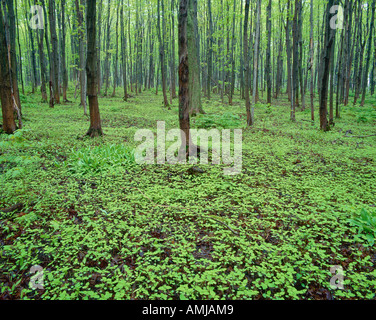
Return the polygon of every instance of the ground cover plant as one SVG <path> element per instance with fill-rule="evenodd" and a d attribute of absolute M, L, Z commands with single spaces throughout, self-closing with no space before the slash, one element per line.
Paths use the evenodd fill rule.
<path fill-rule="evenodd" d="M 218 312 L 235 315 L 231 300 L 376 300 L 376 164 L 376 39 L 375 34 L 376 0 L 204 0 L 0 0 L 0 97 L 2 118 L 0 125 L 0 300 L 220 300 L 231 301 Z"/>
<path fill-rule="evenodd" d="M 131 152 L 137 144 L 132 140 L 136 129 L 146 125 L 156 131 L 156 121 L 165 120 L 167 129 L 174 127 L 178 112 L 177 104 L 167 110 L 160 106 L 160 97 L 148 91 L 124 103 L 118 96 L 100 99 L 105 135 L 94 140 L 82 135 L 89 122 L 76 103 L 67 103 L 52 109 L 40 103 L 37 95 L 23 95 L 24 128 L 11 135 L 1 135 L 0 170 L 1 174 L 0 223 L 0 267 L 1 299 L 375 299 L 376 286 L 375 215 L 376 168 L 375 163 L 376 137 L 354 138 L 348 135 L 372 135 L 375 125 L 375 100 L 370 99 L 364 107 L 343 106 L 343 116 L 331 131 L 324 133 L 306 119 L 310 111 L 298 112 L 295 124 L 285 119 L 289 108 L 287 99 L 280 99 L 272 106 L 260 102 L 257 107 L 258 122 L 255 127 L 243 130 L 243 169 L 240 175 L 224 176 L 220 165 L 199 165 L 203 172 L 195 174 L 189 171 L 190 165 L 137 165 Z M 216 119 L 229 119 L 228 126 L 245 117 L 241 100 L 234 100 L 234 106 L 222 105 L 219 97 L 203 101 L 206 113 L 192 123 L 192 127 L 200 127 Z M 43 289 L 32 289 L 29 284 L 35 274 L 29 271 L 34 264 L 43 267 Z M 331 286 L 330 279 L 335 275 L 329 271 L 332 266 L 342 266 L 344 274 L 343 290 Z"/>

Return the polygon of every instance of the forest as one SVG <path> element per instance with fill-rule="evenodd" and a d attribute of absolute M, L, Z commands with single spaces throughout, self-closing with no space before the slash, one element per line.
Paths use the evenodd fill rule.
<path fill-rule="evenodd" d="M 2 113 L 0 133 L 0 300 L 376 300 L 376 26 L 376 0 L 0 0 L 0 94 Z"/>

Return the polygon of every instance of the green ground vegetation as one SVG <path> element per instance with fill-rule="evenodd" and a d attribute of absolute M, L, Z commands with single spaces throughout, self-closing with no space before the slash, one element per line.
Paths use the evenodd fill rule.
<path fill-rule="evenodd" d="M 191 119 L 191 128 L 243 128 L 243 169 L 240 175 L 228 176 L 223 175 L 223 165 L 197 165 L 205 172 L 193 174 L 189 171 L 190 165 L 138 165 L 134 159 L 134 135 L 137 129 L 156 129 L 157 120 L 166 121 L 166 129 L 176 128 L 178 124 L 178 100 L 174 100 L 170 110 L 163 107 L 161 97 L 147 91 L 124 102 L 118 96 L 99 99 L 104 137 L 91 139 L 84 136 L 90 124 L 76 101 L 51 108 L 39 102 L 39 95 L 22 96 L 24 128 L 11 135 L 0 134 L 0 207 L 15 209 L 0 211 L 0 299 L 376 299 L 376 253 L 374 241 L 376 237 L 376 137 L 354 137 L 374 134 L 376 122 L 376 99 L 368 99 L 364 107 L 350 105 L 341 109 L 342 115 L 330 132 L 321 132 L 317 121 L 311 123 L 309 110 L 297 111 L 295 124 L 289 121 L 289 104 L 287 99 L 274 100 L 272 106 L 260 103 L 255 106 L 256 125 L 246 130 L 244 101 L 235 98 L 233 106 L 223 105 L 215 94 L 209 102 L 203 97 L 203 108 L 207 113 Z M 343 290 L 330 286 L 331 266 L 342 266 L 344 274 Z M 40 265 L 43 269 L 43 289 L 32 289 L 30 267 Z"/>

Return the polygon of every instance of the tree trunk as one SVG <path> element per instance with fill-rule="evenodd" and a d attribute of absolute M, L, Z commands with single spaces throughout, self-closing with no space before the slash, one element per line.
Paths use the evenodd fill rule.
<path fill-rule="evenodd" d="M 111 4 L 111 0 L 108 1 L 107 19 L 107 23 L 106 27 L 107 29 L 106 43 L 106 47 L 105 66 L 105 89 L 104 96 L 107 96 L 109 83 L 110 68 L 109 64 L 110 46 L 110 22 L 111 10 L 110 12 Z"/>
<path fill-rule="evenodd" d="M 51 45 L 52 49 L 51 54 L 51 77 L 53 93 L 54 104 L 60 104 L 59 81 L 59 77 L 58 48 L 58 42 L 56 30 L 55 4 L 55 1 L 49 0 L 49 17 L 50 27 Z"/>
<path fill-rule="evenodd" d="M 325 27 L 325 35 L 324 46 L 322 54 L 320 76 L 321 74 L 320 85 L 320 104 L 319 108 L 320 114 L 320 129 L 327 132 L 330 128 L 327 118 L 327 107 L 328 91 L 328 87 L 330 68 L 332 49 L 332 47 L 335 43 L 335 34 L 336 30 L 331 28 L 330 25 L 331 15 L 329 14 L 330 8 L 334 5 L 334 0 L 329 0 L 328 2 L 326 11 L 324 15 Z"/>
<path fill-rule="evenodd" d="M 372 39 L 374 31 L 373 30 L 374 27 L 375 13 L 376 0 L 373 0 L 372 7 L 371 19 L 369 33 L 368 45 L 366 61 L 364 69 L 362 95 L 361 106 L 364 106 L 365 101 L 365 97 L 368 84 L 368 75 L 369 65 L 371 57 Z"/>
<path fill-rule="evenodd" d="M 11 72 L 9 64 L 8 47 L 6 27 L 4 21 L 7 23 L 6 12 L 3 13 L 3 8 L 0 2 L 0 95 L 2 110 L 3 128 L 4 132 L 8 134 L 12 134 L 16 130 L 16 126 L 14 117 L 14 113 L 12 97 L 12 89 Z"/>
<path fill-rule="evenodd" d="M 158 0 L 158 30 L 158 34 L 160 46 L 159 51 L 160 59 L 161 71 L 162 83 L 162 87 L 164 102 L 164 106 L 167 107 L 169 106 L 167 95 L 166 81 L 166 71 L 164 42 L 165 40 L 165 30 L 164 26 L 165 22 L 164 13 L 164 0 Z M 162 13 L 161 11 L 162 19 L 162 29 L 161 31 L 160 18 L 160 7 L 161 5 Z"/>
<path fill-rule="evenodd" d="M 268 38 L 267 41 L 266 62 L 266 72 L 267 92 L 267 104 L 271 104 L 272 85 L 271 82 L 271 14 L 272 0 L 269 0 L 268 6 L 267 9 L 267 22 L 266 22 Z"/>
<path fill-rule="evenodd" d="M 207 65 L 208 70 L 207 75 L 207 96 L 210 101 L 211 95 L 211 87 L 212 75 L 212 71 L 213 43 L 213 36 L 212 38 L 213 30 L 212 18 L 211 5 L 211 0 L 208 0 L 208 25 L 209 23 L 208 32 L 208 46 L 207 57 L 207 61 L 208 67 Z"/>
<path fill-rule="evenodd" d="M 172 99 L 173 99 L 177 98 L 176 89 L 176 76 L 175 57 L 176 57 L 175 52 L 175 22 L 174 18 L 175 8 L 175 1 L 173 0 L 171 2 L 171 26 L 172 30 L 171 49 L 171 95 Z"/>
<path fill-rule="evenodd" d="M 243 41 L 244 67 L 245 80 L 244 87 L 244 91 L 246 108 L 247 118 L 247 126 L 251 126 L 252 122 L 250 107 L 250 100 L 249 79 L 249 65 L 248 44 L 248 20 L 249 14 L 250 0 L 246 0 L 245 7 L 244 29 L 243 37 Z"/>
<path fill-rule="evenodd" d="M 314 29 L 313 20 L 313 0 L 311 0 L 310 5 L 310 102 L 311 116 L 311 120 L 314 121 L 314 91 L 313 72 L 314 53 L 313 34 L 313 27 Z"/>
<path fill-rule="evenodd" d="M 197 0 L 189 0 L 188 3 L 187 33 L 188 51 L 188 61 L 190 74 L 189 77 L 189 86 L 190 116 L 198 114 L 203 113 L 201 99 L 201 88 L 200 73 L 199 62 L 198 45 L 197 12 Z"/>
<path fill-rule="evenodd" d="M 96 58 L 97 54 L 96 41 L 96 0 L 87 0 L 87 17 L 91 17 L 87 19 L 87 60 L 86 64 L 87 82 L 87 93 L 89 102 L 90 122 L 90 126 L 87 135 L 91 137 L 101 136 L 103 134 L 101 126 L 101 122 L 98 103 L 97 88 L 98 88 L 97 77 L 97 62 Z"/>
<path fill-rule="evenodd" d="M 261 0 L 257 0 L 257 10 L 256 31 L 254 48 L 253 65 L 253 85 L 252 104 L 250 114 L 250 120 L 248 124 L 251 127 L 254 123 L 254 108 L 257 100 L 258 92 L 257 94 L 258 88 L 258 81 L 259 59 L 259 54 L 260 32 L 260 28 L 261 8 Z"/>
<path fill-rule="evenodd" d="M 186 148 L 189 148 L 190 138 L 190 128 L 189 103 L 190 105 L 189 96 L 189 72 L 188 55 L 187 32 L 188 8 L 188 2 L 191 0 L 180 0 L 179 13 L 178 31 L 179 31 L 178 37 L 179 41 L 179 123 L 180 129 L 183 133 L 182 140 L 182 144 L 181 148 L 186 152 Z"/>
<path fill-rule="evenodd" d="M 64 102 L 68 102 L 67 96 L 68 78 L 67 70 L 66 65 L 66 58 L 65 47 L 66 43 L 65 18 L 65 4 L 66 4 L 65 0 L 61 0 L 61 26 L 62 30 L 61 49 L 61 58 L 62 76 L 62 80 L 63 84 L 62 88 L 63 94 L 63 100 Z"/>
<path fill-rule="evenodd" d="M 123 72 L 122 70 L 123 80 L 124 96 L 122 100 L 127 101 L 128 96 L 127 89 L 127 75 L 126 56 L 126 39 L 124 27 L 124 4 L 123 0 L 122 0 L 121 7 L 121 53 L 121 57 Z"/>
<path fill-rule="evenodd" d="M 118 70 L 117 72 L 118 64 L 118 30 L 119 16 L 119 12 L 120 4 L 118 4 L 117 7 L 117 14 L 115 32 L 116 36 L 115 43 L 116 41 L 115 48 L 115 54 L 114 69 L 114 73 L 113 90 L 112 97 L 114 97 L 116 92 L 116 88 L 118 80 Z"/>

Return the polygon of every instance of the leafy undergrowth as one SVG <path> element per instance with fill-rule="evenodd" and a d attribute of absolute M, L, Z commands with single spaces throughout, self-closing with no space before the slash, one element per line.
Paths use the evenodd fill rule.
<path fill-rule="evenodd" d="M 354 138 L 348 135 L 368 135 L 375 132 L 375 100 L 368 99 L 365 107 L 342 107 L 342 117 L 329 133 L 317 131 L 318 123 L 311 124 L 309 110 L 298 112 L 296 124 L 289 122 L 289 104 L 284 99 L 273 102 L 273 106 L 258 104 L 255 109 L 256 123 L 254 128 L 243 131 L 243 171 L 238 175 L 224 176 L 222 165 L 199 165 L 204 173 L 192 174 L 189 165 L 135 165 L 132 150 L 136 145 L 132 138 L 137 128 L 150 128 L 156 131 L 156 121 L 165 120 L 167 129 L 176 127 L 178 117 L 177 100 L 169 111 L 161 107 L 161 98 L 146 92 L 123 103 L 119 97 L 99 99 L 105 136 L 94 140 L 82 137 L 88 127 L 88 120 L 76 103 L 60 105 L 51 110 L 46 104 L 39 104 L 37 95 L 23 97 L 24 128 L 12 136 L 0 135 L 1 208 L 0 215 L 0 299 L 375 299 L 376 285 L 375 214 L 376 169 L 375 164 L 376 137 Z M 244 103 L 237 99 L 230 108 L 215 98 L 210 102 L 204 100 L 205 115 L 191 121 L 193 127 L 233 126 L 236 122 L 245 123 Z M 43 267 L 43 289 L 30 289 L 31 267 L 37 265 Z M 330 286 L 333 265 L 343 268 L 343 289 Z"/>

